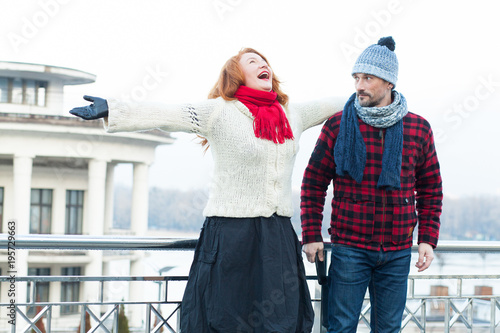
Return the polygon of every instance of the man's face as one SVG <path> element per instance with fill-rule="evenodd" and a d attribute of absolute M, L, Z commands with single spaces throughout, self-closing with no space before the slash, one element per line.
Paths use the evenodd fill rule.
<path fill-rule="evenodd" d="M 390 83 L 382 79 L 372 75 L 360 73 L 354 73 L 353 77 L 355 81 L 355 87 L 359 103 L 363 107 L 381 107 L 386 106 L 392 103 L 392 91 L 393 85 Z"/>

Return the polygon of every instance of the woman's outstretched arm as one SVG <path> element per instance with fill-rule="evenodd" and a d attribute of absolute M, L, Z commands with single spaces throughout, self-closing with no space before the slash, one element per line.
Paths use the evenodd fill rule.
<path fill-rule="evenodd" d="M 96 97 L 84 96 L 86 100 L 94 102 L 90 105 L 73 109 L 69 112 L 84 119 L 97 119 L 102 118 L 104 122 L 104 127 L 107 132 L 127 132 L 142 131 L 154 129 L 160 129 L 171 132 L 182 132 L 195 133 L 203 135 L 207 134 L 207 124 L 211 115 L 216 108 L 223 106 L 224 101 L 220 99 L 212 99 L 202 102 L 190 104 L 164 104 L 160 103 L 132 102 L 114 99 L 105 99 Z"/>
<path fill-rule="evenodd" d="M 343 108 L 348 98 L 349 97 L 331 97 L 308 102 L 297 103 L 292 106 L 297 109 L 297 110 L 302 123 L 302 130 L 304 131 L 314 126 L 318 125 L 322 123 L 336 113 L 342 111 Z"/>

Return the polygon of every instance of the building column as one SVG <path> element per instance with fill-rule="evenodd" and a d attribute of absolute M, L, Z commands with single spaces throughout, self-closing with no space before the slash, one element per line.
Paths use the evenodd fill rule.
<path fill-rule="evenodd" d="M 14 215 L 11 220 L 16 221 L 15 228 L 16 237 L 29 234 L 30 228 L 30 215 L 31 193 L 31 186 L 33 162 L 34 156 L 14 156 L 13 163 L 13 178 L 14 200 Z M 28 275 L 28 250 L 17 250 L 14 270 L 16 277 L 24 277 Z M 16 301 L 23 304 L 27 299 L 27 283 L 16 283 Z M 25 312 L 26 308 L 22 306 L 21 311 Z"/>
<path fill-rule="evenodd" d="M 86 209 L 85 211 L 86 217 L 84 220 L 83 233 L 88 235 L 99 236 L 103 236 L 104 226 L 105 198 L 107 161 L 94 159 L 89 161 L 88 170 L 88 188 Z M 84 274 L 88 276 L 102 276 L 103 256 L 103 251 L 89 251 L 90 262 L 86 265 Z M 98 283 L 90 283 L 85 285 L 84 297 L 84 301 L 99 301 L 100 289 Z M 91 306 L 92 311 L 99 317 L 101 306 Z"/>
<path fill-rule="evenodd" d="M 66 222 L 65 218 L 66 210 L 66 190 L 56 186 L 53 190 L 52 218 L 51 225 L 51 234 L 58 234 L 60 235 L 65 234 L 66 228 Z"/>
<path fill-rule="evenodd" d="M 103 160 L 98 160 L 94 159 L 89 161 L 88 170 L 88 193 L 87 197 L 86 222 L 83 233 L 91 235 L 103 235 L 104 227 L 105 198 L 106 182 L 107 162 Z"/>
<path fill-rule="evenodd" d="M 149 166 L 144 163 L 136 163 L 134 166 L 134 181 L 132 189 L 132 208 L 130 212 L 130 228 L 133 234 L 137 236 L 145 236 L 148 230 L 148 211 L 149 189 Z"/>
<path fill-rule="evenodd" d="M 24 235 L 29 234 L 30 222 L 31 184 L 32 174 L 33 156 L 15 156 L 13 163 L 14 212 L 14 218 L 17 222 L 16 229 L 16 233 Z"/>
<path fill-rule="evenodd" d="M 49 302 L 51 302 L 56 303 L 61 302 L 61 287 L 62 283 L 59 281 L 52 281 L 54 282 L 50 282 L 49 291 Z M 52 308 L 52 319 L 60 318 L 61 314 L 61 307 L 59 306 L 55 306 L 53 307 Z M 51 275 L 60 276 L 61 276 L 62 271 L 62 267 L 58 266 L 51 268 Z"/>
<path fill-rule="evenodd" d="M 113 221 L 114 199 L 114 174 L 116 163 L 108 163 L 107 167 L 106 180 L 105 200 L 104 225 L 104 234 L 110 234 L 113 227 Z"/>
<path fill-rule="evenodd" d="M 132 196 L 131 219 L 131 232 L 137 236 L 142 237 L 146 235 L 148 228 L 148 204 L 149 184 L 148 180 L 149 170 L 149 166 L 144 163 L 135 163 L 133 171 L 133 189 Z M 144 275 L 143 260 L 145 254 L 141 251 L 134 256 L 130 263 L 130 276 L 140 276 Z M 130 300 L 135 301 L 144 300 L 144 283 L 131 283 L 129 289 Z M 144 323 L 142 322 L 143 318 L 142 313 L 136 309 L 136 311 L 131 311 L 130 323 L 132 327 L 141 327 Z"/>
<path fill-rule="evenodd" d="M 135 163 L 133 170 L 133 189 L 132 196 L 131 219 L 131 232 L 137 236 L 145 236 L 148 229 L 148 197 L 149 185 L 148 181 L 149 167 L 146 163 Z"/>

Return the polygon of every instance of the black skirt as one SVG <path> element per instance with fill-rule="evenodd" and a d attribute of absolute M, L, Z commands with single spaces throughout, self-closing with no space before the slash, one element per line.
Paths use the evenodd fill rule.
<path fill-rule="evenodd" d="M 309 333 L 312 329 L 314 315 L 303 264 L 300 245 L 289 218 L 274 215 L 268 218 L 231 218 L 209 217 L 205 220 L 196 249 L 181 307 L 181 333 L 268 333 L 272 332 L 289 333 Z"/>

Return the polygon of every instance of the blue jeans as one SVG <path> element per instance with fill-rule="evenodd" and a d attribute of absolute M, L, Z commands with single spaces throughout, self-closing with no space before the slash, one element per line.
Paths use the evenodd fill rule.
<path fill-rule="evenodd" d="M 406 301 L 408 276 L 410 267 L 411 249 L 396 251 L 374 251 L 334 244 L 332 248 L 331 264 L 329 270 L 328 320 L 329 324 L 328 333 L 337 333 L 356 332 L 364 297 L 368 287 L 370 295 L 371 310 L 370 323 L 372 333 L 390 332 L 395 333 L 400 331 L 402 317 Z"/>

